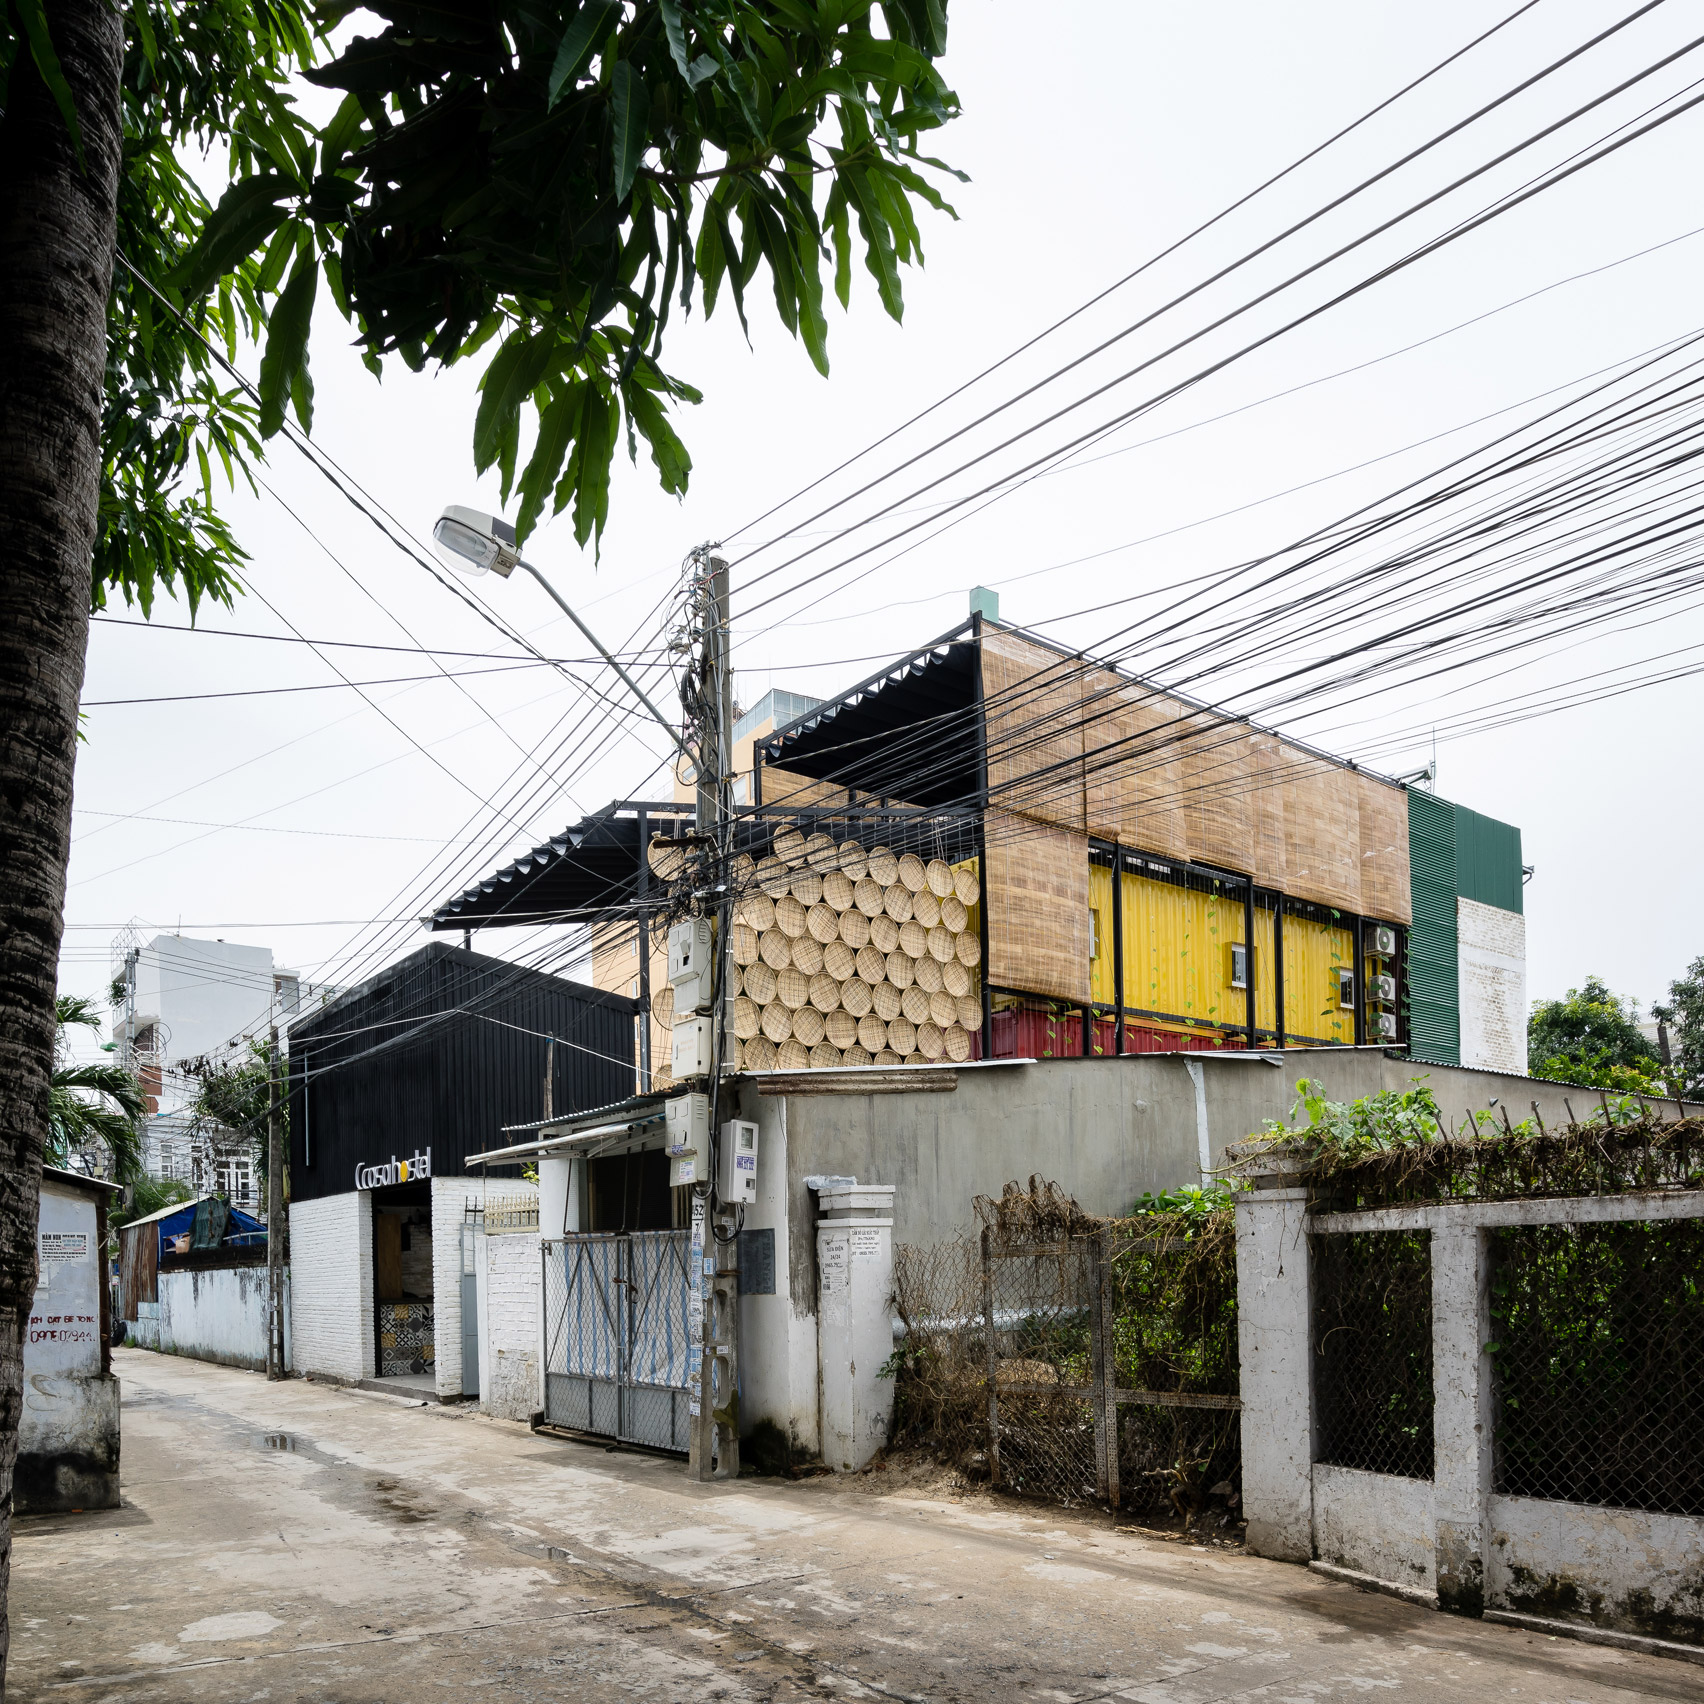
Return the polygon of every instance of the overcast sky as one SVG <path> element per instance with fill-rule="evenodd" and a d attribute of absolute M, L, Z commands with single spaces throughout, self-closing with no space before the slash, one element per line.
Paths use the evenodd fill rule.
<path fill-rule="evenodd" d="M 820 379 L 755 289 L 749 349 L 729 308 L 672 328 L 664 361 L 706 394 L 679 422 L 696 465 L 684 503 L 621 461 L 600 562 L 575 547 L 568 515 L 540 530 L 529 551 L 612 646 L 647 641 L 691 545 L 732 539 L 742 703 L 775 685 L 826 697 L 961 619 L 972 584 L 998 588 L 1004 616 L 1090 648 L 1125 618 L 1070 612 L 1196 578 L 1294 537 L 1465 449 L 1538 396 L 1695 328 L 1700 316 L 1699 114 L 1685 117 L 1230 367 L 1057 471 L 904 551 L 879 550 L 776 606 L 738 589 L 803 546 L 825 546 L 764 589 L 838 562 L 820 520 L 785 553 L 747 554 L 781 528 L 755 519 L 1079 305 L 1486 28 L 1496 14 L 1482 6 L 1066 4 L 1043 9 L 984 0 L 955 7 L 946 70 L 965 115 L 930 145 L 970 175 L 949 191 L 960 218 L 926 218 L 927 268 L 907 274 L 904 328 L 886 321 L 860 273 L 849 315 L 830 309 L 831 378 Z M 491 670 L 515 653 L 477 613 L 410 562 L 279 440 L 260 495 L 228 499 L 254 594 L 201 616 L 161 603 L 148 627 L 120 603 L 92 633 L 62 985 L 104 990 L 110 937 L 126 921 L 270 946 L 279 963 L 346 981 L 426 939 L 408 919 L 610 797 L 666 794 L 661 735 L 611 727 L 595 700 L 542 667 L 369 688 L 383 715 L 346 689 L 110 706 L 100 701 L 323 684 L 337 677 L 304 645 L 224 635 L 267 634 L 484 653 L 445 666 Z M 1700 686 L 1689 679 L 1437 746 L 1440 794 L 1520 826 L 1533 877 L 1526 891 L 1530 994 L 1555 996 L 1593 971 L 1648 1005 L 1704 946 L 1695 759 Z M 1148 311 L 1616 19 L 1620 9 L 1543 0 L 1493 42 L 927 422 L 954 427 Z M 313 341 L 317 442 L 422 539 L 446 501 L 498 508 L 496 481 L 473 477 L 470 440 L 477 371 L 371 379 L 348 349 L 349 329 L 323 306 Z M 1344 210 L 1213 300 L 1228 307 L 1362 231 L 1681 42 L 1682 21 L 1662 9 L 1587 61 Z M 1389 694 L 1298 730 L 1393 774 L 1428 761 L 1431 722 L 1472 705 L 1704 642 L 1696 612 L 1628 633 L 1591 635 L 1501 678 Z M 473 588 L 559 658 L 587 650 L 534 585 L 485 579 Z M 325 653 L 357 681 L 430 673 L 420 656 L 350 649 Z M 1087 365 L 1070 398 L 1162 346 L 1159 326 Z M 1609 128 L 1606 120 L 1487 180 L 1504 192 Z M 1413 244 L 1399 233 L 1326 277 L 1307 306 Z M 1618 123 L 1689 80 L 1690 59 L 1610 110 Z M 891 480 L 847 517 L 888 501 L 918 517 L 917 481 Z M 876 472 L 927 441 L 920 427 L 858 466 Z M 1416 229 L 1429 237 L 1482 204 L 1444 203 Z M 1086 427 L 1146 393 L 1128 388 L 1076 416 Z"/>

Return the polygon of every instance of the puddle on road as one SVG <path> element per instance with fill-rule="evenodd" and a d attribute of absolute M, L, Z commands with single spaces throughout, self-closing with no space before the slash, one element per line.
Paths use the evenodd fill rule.
<path fill-rule="evenodd" d="M 286 1432 L 269 1432 L 256 1435 L 252 1442 L 254 1447 L 263 1451 L 272 1452 L 295 1453 L 298 1448 L 298 1441 L 293 1435 Z"/>

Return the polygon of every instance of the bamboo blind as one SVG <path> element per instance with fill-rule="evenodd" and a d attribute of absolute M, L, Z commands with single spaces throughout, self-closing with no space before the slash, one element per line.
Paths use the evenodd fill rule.
<path fill-rule="evenodd" d="M 983 635 L 981 660 L 987 716 L 988 771 L 990 788 L 1003 796 L 1005 804 L 1022 814 L 1080 830 L 1085 828 L 1081 691 L 1081 667 L 1031 642 L 1000 631 Z"/>
<path fill-rule="evenodd" d="M 989 981 L 997 986 L 1069 1000 L 1088 998 L 1089 957 L 1088 850 L 1085 836 L 991 808 L 987 814 L 988 858 L 986 893 L 989 927 Z"/>

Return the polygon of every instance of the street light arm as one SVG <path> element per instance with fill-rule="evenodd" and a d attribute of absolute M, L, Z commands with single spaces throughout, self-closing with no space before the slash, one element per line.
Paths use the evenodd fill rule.
<path fill-rule="evenodd" d="M 516 564 L 529 573 L 563 611 L 667 734 L 672 742 L 696 769 L 697 759 L 682 739 L 676 727 L 667 720 L 628 672 L 591 631 L 543 574 L 524 558 Z"/>

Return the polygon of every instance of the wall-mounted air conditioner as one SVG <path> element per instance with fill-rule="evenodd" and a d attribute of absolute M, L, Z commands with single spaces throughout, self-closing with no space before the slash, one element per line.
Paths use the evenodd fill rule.
<path fill-rule="evenodd" d="M 1375 955 L 1389 957 L 1395 954 L 1397 945 L 1395 928 L 1383 925 L 1377 925 L 1370 930 L 1368 950 Z"/>

